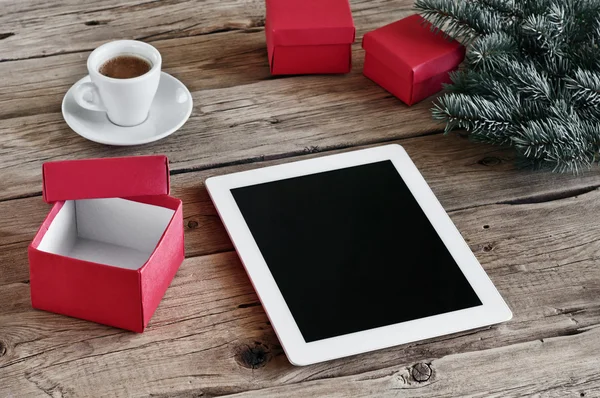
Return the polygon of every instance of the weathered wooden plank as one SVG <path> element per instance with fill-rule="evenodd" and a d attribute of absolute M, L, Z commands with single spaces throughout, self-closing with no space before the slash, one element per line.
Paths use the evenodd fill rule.
<path fill-rule="evenodd" d="M 217 165 L 286 156 L 316 150 L 357 145 L 408 137 L 438 130 L 441 126 L 432 120 L 429 111 L 430 103 L 424 102 L 409 108 L 357 72 L 347 76 L 325 76 L 270 80 L 238 87 L 200 91 L 193 94 L 195 105 L 193 115 L 181 130 L 162 141 L 138 147 L 111 147 L 89 142 L 73 133 L 65 124 L 60 114 L 55 113 L 0 120 L 0 170 L 2 174 L 0 199 L 12 198 L 39 192 L 41 163 L 48 160 L 164 153 L 169 156 L 173 170 L 186 170 L 192 168 L 209 168 Z"/>
<path fill-rule="evenodd" d="M 175 76 L 186 84 L 189 90 L 193 92 L 210 89 L 222 88 L 258 82 L 270 78 L 263 29 L 256 30 L 234 31 L 204 36 L 197 36 L 172 40 L 160 40 L 152 43 L 161 52 L 163 59 L 163 70 Z M 0 63 L 0 75 L 6 80 L 0 92 L 0 119 L 60 112 L 63 97 L 72 84 L 87 74 L 86 61 L 89 51 L 39 59 L 28 59 L 19 61 Z M 215 49 L 228 48 L 226 53 Z"/>
<path fill-rule="evenodd" d="M 0 376 L 10 382 L 0 386 L 0 395 L 38 389 L 75 395 L 93 391 L 98 394 L 122 393 L 145 394 L 204 393 L 208 396 L 351 375 L 392 367 L 400 368 L 463 352 L 491 349 L 538 339 L 578 334 L 600 323 L 600 309 L 597 298 L 600 293 L 600 269 L 597 265 L 599 225 L 589 224 L 589 215 L 600 211 L 600 190 L 575 197 L 543 203 L 513 205 L 488 205 L 454 212 L 452 217 L 514 313 L 514 319 L 507 323 L 458 336 L 440 338 L 303 368 L 292 367 L 286 360 L 235 253 L 229 252 L 186 259 L 145 334 L 137 335 L 82 321 L 29 309 L 27 284 L 0 285 L 0 302 L 14 303 L 8 307 L 0 307 L 0 339 L 5 353 L 0 359 Z M 510 375 L 501 372 L 493 374 L 510 388 L 522 388 L 524 384 L 533 384 L 530 391 L 537 390 L 541 384 L 520 382 Z M 583 356 L 581 372 L 596 371 L 598 362 Z M 453 378 L 439 379 L 437 388 L 458 388 Z M 597 356 L 597 340 L 589 340 L 589 352 Z M 514 367 L 510 356 L 499 354 L 493 362 L 508 361 Z M 533 357 L 546 363 L 545 354 L 528 352 Z M 458 356 L 454 366 L 459 366 L 464 356 Z M 250 362 L 261 368 L 251 370 Z M 486 385 L 481 385 L 479 392 L 485 392 Z M 494 387 L 489 391 L 502 395 Z M 434 372 L 439 368 L 433 360 Z M 477 353 L 463 355 L 478 357 Z M 498 369 L 509 365 L 503 362 Z"/>
<path fill-rule="evenodd" d="M 43 1 L 9 2 L 0 17 L 0 24 L 3 33 L 13 34 L 0 42 L 0 61 L 36 57 L 40 57 L 92 49 L 104 42 L 117 39 L 150 39 L 168 32 L 175 37 L 207 33 L 227 29 L 262 26 L 264 22 L 264 3 L 259 0 L 231 1 L 207 0 L 200 2 L 188 0 L 178 1 L 153 1 L 143 0 L 122 2 L 113 0 L 88 2 L 81 2 L 70 0 L 57 5 Z"/>
<path fill-rule="evenodd" d="M 358 42 L 354 46 L 355 72 L 346 76 L 307 76 L 270 79 L 263 40 L 263 0 L 185 1 L 104 0 L 87 4 L 73 0 L 57 2 L 3 0 L 0 13 L 0 219 L 0 396 L 164 395 L 211 396 L 254 390 L 248 395 L 293 396 L 319 395 L 492 396 L 600 396 L 598 361 L 600 319 L 597 227 L 588 220 L 600 207 L 598 170 L 580 177 L 516 171 L 511 163 L 511 152 L 439 136 L 407 138 L 439 130 L 430 119 L 427 102 L 408 109 L 360 75 L 363 53 Z M 208 176 L 315 156 L 314 153 L 401 139 L 404 144 L 514 312 L 516 318 L 502 325 L 303 368 L 291 367 L 285 357 L 202 184 Z M 174 195 L 183 199 L 188 257 L 169 289 L 146 333 L 138 335 L 103 326 L 30 309 L 26 247 L 49 208 L 40 200 L 40 165 L 44 160 L 156 153 L 169 154 L 175 173 L 172 180 Z M 179 133 L 159 143 L 139 148 L 110 148 L 86 142 L 70 131 L 59 114 L 63 93 L 85 73 L 85 59 L 92 48 L 113 38 L 142 38 L 158 46 L 165 59 L 165 70 L 181 79 L 192 90 L 196 104 L 193 117 Z M 395 2 L 352 0 L 358 34 L 405 16 L 412 1 Z"/>
<path fill-rule="evenodd" d="M 269 156 L 276 157 L 314 147 L 336 147 L 416 135 L 439 130 L 441 126 L 431 120 L 428 101 L 409 108 L 361 75 L 363 51 L 355 44 L 355 68 L 352 74 L 345 76 L 305 76 L 265 80 L 269 77 L 263 31 L 253 31 L 249 33 L 231 32 L 206 37 L 159 41 L 155 43 L 164 54 L 165 68 L 191 87 L 195 103 L 193 115 L 184 127 L 174 135 L 158 143 L 134 148 L 112 148 L 88 142 L 72 132 L 59 115 L 62 98 L 68 87 L 85 74 L 85 54 L 81 53 L 40 59 L 0 63 L 0 75 L 5 76 L 6 83 L 0 97 L 0 126 L 0 170 L 3 174 L 0 199 L 19 197 L 39 191 L 39 169 L 43 160 L 153 153 L 159 151 L 169 154 L 175 169 L 204 168 L 227 162 L 237 162 Z M 363 20 L 367 26 L 375 26 L 390 16 L 376 7 L 369 8 L 365 5 L 363 13 L 356 17 Z M 398 16 L 406 15 L 406 9 L 393 7 Z M 29 161 L 22 165 L 22 157 Z"/>
<path fill-rule="evenodd" d="M 222 375 L 217 384 L 200 376 L 195 381 L 196 388 L 203 383 L 217 390 L 227 388 L 233 391 L 299 381 L 352 374 L 370 369 L 423 360 L 423 358 L 440 357 L 459 351 L 496 347 L 536 336 L 548 337 L 553 335 L 577 333 L 591 322 L 597 322 L 600 314 L 592 308 L 579 307 L 571 313 L 547 311 L 545 305 L 534 299 L 526 301 L 512 322 L 503 327 L 480 331 L 477 336 L 469 334 L 451 339 L 446 338 L 305 368 L 292 368 L 284 358 L 280 358 L 281 350 L 259 306 L 254 306 L 256 299 L 239 263 L 232 253 L 187 260 L 166 296 L 147 333 L 136 335 L 76 320 L 39 312 L 32 312 L 0 318 L 6 327 L 0 335 L 7 353 L 0 367 L 5 366 L 7 379 L 19 381 L 20 371 L 34 367 L 48 374 L 34 380 L 55 379 L 54 371 L 61 374 L 79 373 L 75 379 L 91 375 L 109 380 L 122 381 L 116 370 L 104 371 L 102 365 L 111 362 L 120 364 L 121 373 L 124 377 L 129 367 L 139 366 L 135 358 L 148 358 L 142 364 L 140 384 L 145 384 L 158 375 L 167 380 L 161 388 L 176 388 L 178 380 L 184 379 L 188 373 Z M 247 366 L 241 354 L 248 343 L 260 353 L 266 353 L 266 367 L 252 372 L 257 385 L 244 385 Z M 568 288 L 557 289 L 541 284 L 537 288 L 538 293 L 560 304 L 569 303 L 579 292 Z M 522 280 L 514 279 L 513 284 L 518 286 L 532 275 L 521 275 Z M 567 283 L 573 270 L 563 270 Z M 72 382 L 57 384 L 68 391 Z M 111 392 L 108 382 L 100 391 Z M 156 390 L 160 383 L 146 387 L 151 391 Z M 82 363 L 85 368 L 81 372 L 76 370 Z M 188 352 L 192 358 L 180 359 L 175 357 L 185 357 Z M 540 317 L 540 311 L 546 311 L 546 317 Z M 153 359 L 164 362 L 151 365 Z M 132 388 L 140 389 L 140 385 L 132 384 Z M 178 353 L 172 358 L 168 353 Z M 224 344 L 226 338 L 233 339 Z M 281 378 L 275 377 L 281 372 Z"/>
<path fill-rule="evenodd" d="M 555 397 L 600 397 L 600 378 L 597 371 L 598 359 L 600 352 L 600 328 L 597 327 L 577 336 L 552 338 L 478 352 L 451 355 L 425 363 L 421 362 L 412 366 L 404 364 L 367 373 L 338 378 L 306 382 L 231 395 L 231 397 L 297 397 L 316 396 L 339 397 L 398 397 L 513 397 L 532 396 Z"/>
<path fill-rule="evenodd" d="M 160 37 L 154 37 L 150 40 L 163 54 L 163 70 L 174 75 L 183 81 L 192 92 L 201 90 L 228 87 L 261 81 L 270 78 L 265 44 L 264 29 L 260 27 L 221 32 L 228 27 L 224 24 L 215 34 L 168 39 L 174 33 L 169 31 Z M 89 51 L 85 50 L 77 53 L 68 53 L 55 57 L 29 59 L 0 63 L 0 74 L 4 79 L 3 89 L 0 93 L 0 119 L 60 111 L 60 104 L 64 95 L 70 86 L 80 78 L 86 75 L 86 61 Z M 364 54 L 360 46 L 361 37 L 363 33 L 389 21 L 391 16 L 401 18 L 410 12 L 410 2 L 403 0 L 401 2 L 368 8 L 366 3 L 359 3 L 355 15 L 356 23 L 359 27 L 357 40 L 354 46 L 354 69 L 360 73 Z M 78 4 L 73 4 L 63 14 L 70 15 L 74 13 L 72 9 Z M 81 38 L 80 34 L 74 34 L 70 43 Z M 213 3 L 204 5 L 209 8 L 217 5 Z M 99 29 L 95 26 L 81 29 Z M 40 10 L 49 11 L 42 5 Z M 110 29 L 110 34 L 118 33 Z M 220 6 L 226 2 L 218 2 Z"/>
<path fill-rule="evenodd" d="M 576 178 L 571 175 L 542 172 L 531 172 L 515 169 L 511 152 L 470 142 L 457 136 L 445 137 L 437 135 L 396 141 L 405 147 L 444 206 L 454 219 L 454 210 L 496 203 L 509 202 L 513 203 L 549 200 L 563 195 L 573 195 L 600 186 L 600 171 L 590 172 L 583 176 Z M 172 195 L 183 199 L 187 257 L 231 250 L 232 246 L 204 187 L 205 179 L 212 176 L 324 155 L 320 154 L 310 154 L 296 157 L 172 175 Z M 0 285 L 10 283 L 27 281 L 28 277 L 26 248 L 48 211 L 49 206 L 43 203 L 40 196 L 0 202 L 0 211 L 4 221 L 0 227 Z M 487 222 L 483 215 L 479 227 Z"/>
<path fill-rule="evenodd" d="M 40 1 L 14 1 L 4 1 L 0 22 L 0 32 L 9 36 L 0 41 L 0 61 L 37 57 L 90 50 L 107 41 L 119 39 L 136 39 L 149 41 L 198 35 L 235 29 L 246 29 L 264 25 L 265 6 L 263 0 L 205 0 L 201 2 L 190 0 L 175 0 L 152 1 L 145 0 L 125 1 L 106 0 L 90 2 L 71 0 L 57 4 Z M 357 27 L 361 30 L 380 26 L 400 18 L 412 9 L 412 0 L 400 0 L 393 2 L 378 0 L 352 0 L 351 4 Z M 215 48 L 215 52 L 221 52 L 222 48 Z"/>

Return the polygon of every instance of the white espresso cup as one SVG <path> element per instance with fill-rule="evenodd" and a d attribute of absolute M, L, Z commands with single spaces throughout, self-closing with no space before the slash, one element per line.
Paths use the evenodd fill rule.
<path fill-rule="evenodd" d="M 87 59 L 87 66 L 91 82 L 84 82 L 75 87 L 74 94 L 75 100 L 79 106 L 92 111 L 106 112 L 109 120 L 116 125 L 125 126 L 134 126 L 142 123 L 147 119 L 150 107 L 157 90 L 160 79 L 162 59 L 157 49 L 149 44 L 143 42 L 131 40 L 119 40 L 104 44 L 94 50 Z M 118 79 L 105 76 L 100 73 L 101 66 L 109 60 L 119 56 L 128 56 L 126 55 L 139 57 L 151 63 L 151 69 L 146 73 L 137 77 L 125 79 Z"/>

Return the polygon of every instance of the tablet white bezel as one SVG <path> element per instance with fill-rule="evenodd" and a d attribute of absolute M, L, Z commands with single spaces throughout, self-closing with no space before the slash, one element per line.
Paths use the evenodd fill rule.
<path fill-rule="evenodd" d="M 266 312 L 290 362 L 296 365 L 306 365 L 462 331 L 510 320 L 512 313 L 451 220 L 404 149 L 399 144 L 377 147 L 241 172 L 207 179 L 206 186 L 213 201 Z M 235 201 L 231 193 L 231 189 L 371 163 L 387 160 L 392 162 L 478 296 L 484 305 L 363 331 L 306 343 Z M 401 311 L 401 305 L 391 305 L 390 311 Z"/>

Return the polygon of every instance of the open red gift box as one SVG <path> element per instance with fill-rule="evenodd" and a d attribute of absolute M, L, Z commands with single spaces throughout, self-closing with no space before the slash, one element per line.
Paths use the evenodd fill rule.
<path fill-rule="evenodd" d="M 351 69 L 351 46 L 355 38 L 355 29 L 348 0 L 266 0 L 266 17 L 265 28 L 268 54 L 271 74 L 276 75 L 303 74 L 323 74 L 348 73 Z"/>
<path fill-rule="evenodd" d="M 138 332 L 143 332 L 184 258 L 182 202 L 170 196 L 168 159 L 164 156 L 133 157 L 50 162 L 43 165 L 43 199 L 54 205 L 29 247 L 31 301 L 34 308 L 53 312 Z"/>
<path fill-rule="evenodd" d="M 363 72 L 365 76 L 372 80 L 409 105 L 416 103 L 441 90 L 443 84 L 451 81 L 449 72 L 457 69 L 465 55 L 465 49 L 458 41 L 446 39 L 441 32 L 435 33 L 431 31 L 431 25 L 418 15 L 413 15 L 365 34 L 362 45 L 366 53 Z"/>

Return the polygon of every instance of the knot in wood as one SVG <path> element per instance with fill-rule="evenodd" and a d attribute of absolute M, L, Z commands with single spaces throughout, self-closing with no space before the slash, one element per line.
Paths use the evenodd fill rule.
<path fill-rule="evenodd" d="M 198 227 L 198 225 L 199 225 L 197 221 L 193 220 L 192 220 L 188 222 L 188 228 L 190 229 L 194 229 Z"/>
<path fill-rule="evenodd" d="M 7 350 L 7 348 L 6 344 L 2 341 L 0 341 L 0 357 L 2 357 L 6 354 Z"/>
<path fill-rule="evenodd" d="M 478 162 L 480 164 L 486 166 L 493 166 L 497 165 L 501 163 L 501 161 L 499 158 L 495 157 L 487 156 L 489 157 L 485 157 Z"/>
<path fill-rule="evenodd" d="M 412 369 L 411 374 L 414 380 L 421 383 L 429 380 L 432 374 L 432 370 L 430 366 L 428 364 L 424 363 L 418 363 L 414 365 Z"/>
<path fill-rule="evenodd" d="M 257 369 L 263 367 L 268 363 L 271 358 L 271 354 L 269 349 L 263 344 L 259 342 L 254 342 L 254 345 L 245 345 L 239 348 L 236 358 L 238 363 L 242 366 L 251 369 Z"/>

